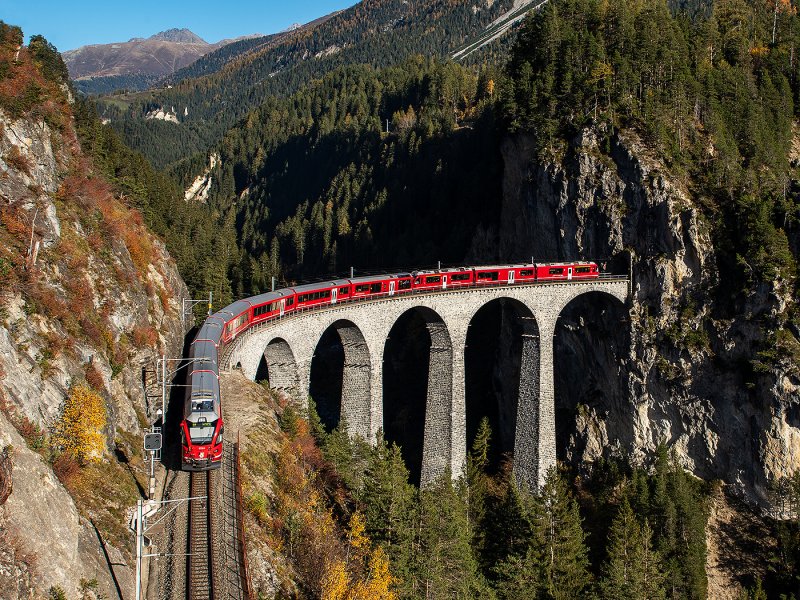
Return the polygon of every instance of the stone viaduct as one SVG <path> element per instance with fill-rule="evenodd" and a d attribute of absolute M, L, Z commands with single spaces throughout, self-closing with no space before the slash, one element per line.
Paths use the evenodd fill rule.
<path fill-rule="evenodd" d="M 556 461 L 554 386 L 554 337 L 557 319 L 564 308 L 575 298 L 593 292 L 607 294 L 625 304 L 629 293 L 629 280 L 625 277 L 612 277 L 589 281 L 458 289 L 430 293 L 396 296 L 367 301 L 331 305 L 323 309 L 297 313 L 245 331 L 224 350 L 220 366 L 224 369 L 239 367 L 248 378 L 254 380 L 263 356 L 266 361 L 271 387 L 289 392 L 302 400 L 308 398 L 312 360 L 318 343 L 329 327 L 338 332 L 344 352 L 344 364 L 341 415 L 348 422 L 348 431 L 372 441 L 383 426 L 383 359 L 386 342 L 393 326 L 405 312 L 415 310 L 423 317 L 431 339 L 422 457 L 421 485 L 429 483 L 449 469 L 454 477 L 463 473 L 467 455 L 464 351 L 470 322 L 482 307 L 495 300 L 506 299 L 512 301 L 523 324 L 522 354 L 514 438 L 513 469 L 518 482 L 531 488 L 540 486 L 546 472 Z"/>

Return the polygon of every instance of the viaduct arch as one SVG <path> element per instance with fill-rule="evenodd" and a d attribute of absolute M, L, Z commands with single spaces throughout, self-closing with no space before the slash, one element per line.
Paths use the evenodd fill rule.
<path fill-rule="evenodd" d="M 448 471 L 455 477 L 463 473 L 467 450 L 467 412 L 465 394 L 465 351 L 470 323 L 483 307 L 496 300 L 513 304 L 520 320 L 522 335 L 513 446 L 513 471 L 519 484 L 532 488 L 540 486 L 548 469 L 556 463 L 554 376 L 554 335 L 559 314 L 571 301 L 581 295 L 596 292 L 610 296 L 625 304 L 629 293 L 629 279 L 621 277 L 578 282 L 459 289 L 425 294 L 397 296 L 356 303 L 331 305 L 327 308 L 295 314 L 247 330 L 229 345 L 220 360 L 223 370 L 240 364 L 244 374 L 253 381 L 265 362 L 271 387 L 291 392 L 302 402 L 306 402 L 310 391 L 311 366 L 317 346 L 326 331 L 333 330 L 338 335 L 345 355 L 342 377 L 341 415 L 346 418 L 349 432 L 372 441 L 385 422 L 382 387 L 385 345 L 393 326 L 407 311 L 415 311 L 423 317 L 431 342 L 420 484 L 426 485 Z"/>

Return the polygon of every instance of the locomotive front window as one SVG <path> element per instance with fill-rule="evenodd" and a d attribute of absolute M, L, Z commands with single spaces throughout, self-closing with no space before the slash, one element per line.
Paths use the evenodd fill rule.
<path fill-rule="evenodd" d="M 553 268 L 549 269 L 549 274 L 552 275 L 562 275 L 564 270 L 562 269 L 564 268 Z"/>
<path fill-rule="evenodd" d="M 424 279 L 426 283 L 437 283 L 441 281 L 441 277 L 437 276 L 428 276 Z"/>
<path fill-rule="evenodd" d="M 206 444 L 211 443 L 215 426 L 215 422 L 199 422 L 197 423 L 187 422 L 190 438 L 193 444 Z"/>
<path fill-rule="evenodd" d="M 403 280 L 399 280 L 398 283 L 398 289 L 401 290 L 410 289 L 411 285 L 411 281 L 407 279 Z"/>

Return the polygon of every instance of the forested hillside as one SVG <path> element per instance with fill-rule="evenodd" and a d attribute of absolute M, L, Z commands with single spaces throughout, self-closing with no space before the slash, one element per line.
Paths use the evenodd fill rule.
<path fill-rule="evenodd" d="M 564 141 L 587 125 L 634 128 L 642 133 L 650 144 L 703 200 L 722 258 L 723 289 L 732 292 L 763 282 L 785 282 L 793 286 L 796 266 L 786 229 L 796 227 L 797 211 L 790 151 L 800 91 L 796 50 L 800 37 L 795 10 L 786 2 L 747 3 L 734 0 L 717 1 L 710 17 L 692 21 L 682 17 L 672 18 L 664 2 L 647 2 L 637 10 L 622 2 L 605 5 L 589 0 L 563 0 L 548 7 L 521 32 L 508 71 L 508 85 L 503 94 L 503 112 L 509 131 L 535 131 L 540 153 L 561 153 L 565 148 Z"/>
<path fill-rule="evenodd" d="M 277 37 L 277 41 L 228 64 L 222 71 L 205 77 L 184 80 L 171 88 L 130 96 L 115 96 L 101 101 L 101 111 L 132 147 L 141 151 L 157 166 L 166 166 L 199 151 L 204 151 L 238 120 L 269 97 L 290 95 L 304 85 L 343 65 L 364 64 L 380 67 L 395 64 L 416 53 L 434 57 L 444 57 L 511 7 L 512 0 L 476 4 L 466 0 L 451 1 L 439 0 L 376 0 L 360 3 L 314 27 L 305 28 Z M 188 108 L 188 113 L 180 125 L 142 119 L 150 109 L 158 106 L 174 107 L 181 114 Z"/>
<path fill-rule="evenodd" d="M 231 264 L 236 292 L 259 291 L 274 276 L 290 279 L 345 269 L 350 265 L 389 268 L 438 260 L 460 261 L 469 253 L 478 224 L 488 227 L 497 216 L 500 192 L 498 140 L 503 131 L 534 131 L 542 153 L 565 151 L 564 141 L 588 124 L 637 128 L 705 200 L 710 219 L 719 224 L 717 242 L 727 260 L 722 266 L 734 290 L 778 277 L 791 278 L 795 269 L 784 226 L 792 226 L 794 213 L 789 178 L 789 148 L 797 86 L 792 51 L 796 17 L 781 10 L 754 12 L 747 5 L 724 1 L 710 19 L 690 20 L 684 12 L 673 18 L 664 2 L 652 2 L 635 11 L 613 2 L 608 9 L 594 2 L 560 2 L 527 24 L 518 41 L 506 75 L 415 58 L 383 71 L 364 66 L 343 68 L 287 98 L 272 97 L 227 134 L 219 149 L 221 160 L 214 172 L 211 205 L 225 212 L 236 201 L 236 220 L 243 256 Z M 185 182 L 203 167 L 196 161 L 181 168 Z"/>
<path fill-rule="evenodd" d="M 227 135 L 219 148 L 220 162 L 210 174 L 214 183 L 208 202 L 221 212 L 234 211 L 241 252 L 239 262 L 231 262 L 234 295 L 266 289 L 273 275 L 283 282 L 345 270 L 353 264 L 361 269 L 388 269 L 437 261 L 462 261 L 477 229 L 496 220 L 501 166 L 490 105 L 495 84 L 489 71 L 478 75 L 457 65 L 416 58 L 379 72 L 368 66 L 344 67 L 287 99 L 272 98 Z"/>

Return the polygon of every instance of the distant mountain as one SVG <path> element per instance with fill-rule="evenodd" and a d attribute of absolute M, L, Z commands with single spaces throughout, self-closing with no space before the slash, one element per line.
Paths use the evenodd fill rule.
<path fill-rule="evenodd" d="M 133 38 L 127 42 L 83 46 L 74 50 L 66 51 L 62 55 L 77 89 L 87 94 L 107 93 L 120 89 L 143 90 L 176 71 L 191 64 L 204 55 L 236 40 L 225 40 L 211 45 L 189 30 L 176 28 L 158 33 L 146 39 Z"/>
<path fill-rule="evenodd" d="M 207 44 L 207 42 L 197 35 L 185 28 L 177 29 L 178 28 L 174 28 L 155 34 L 148 39 L 152 40 L 172 42 L 186 44 Z"/>

